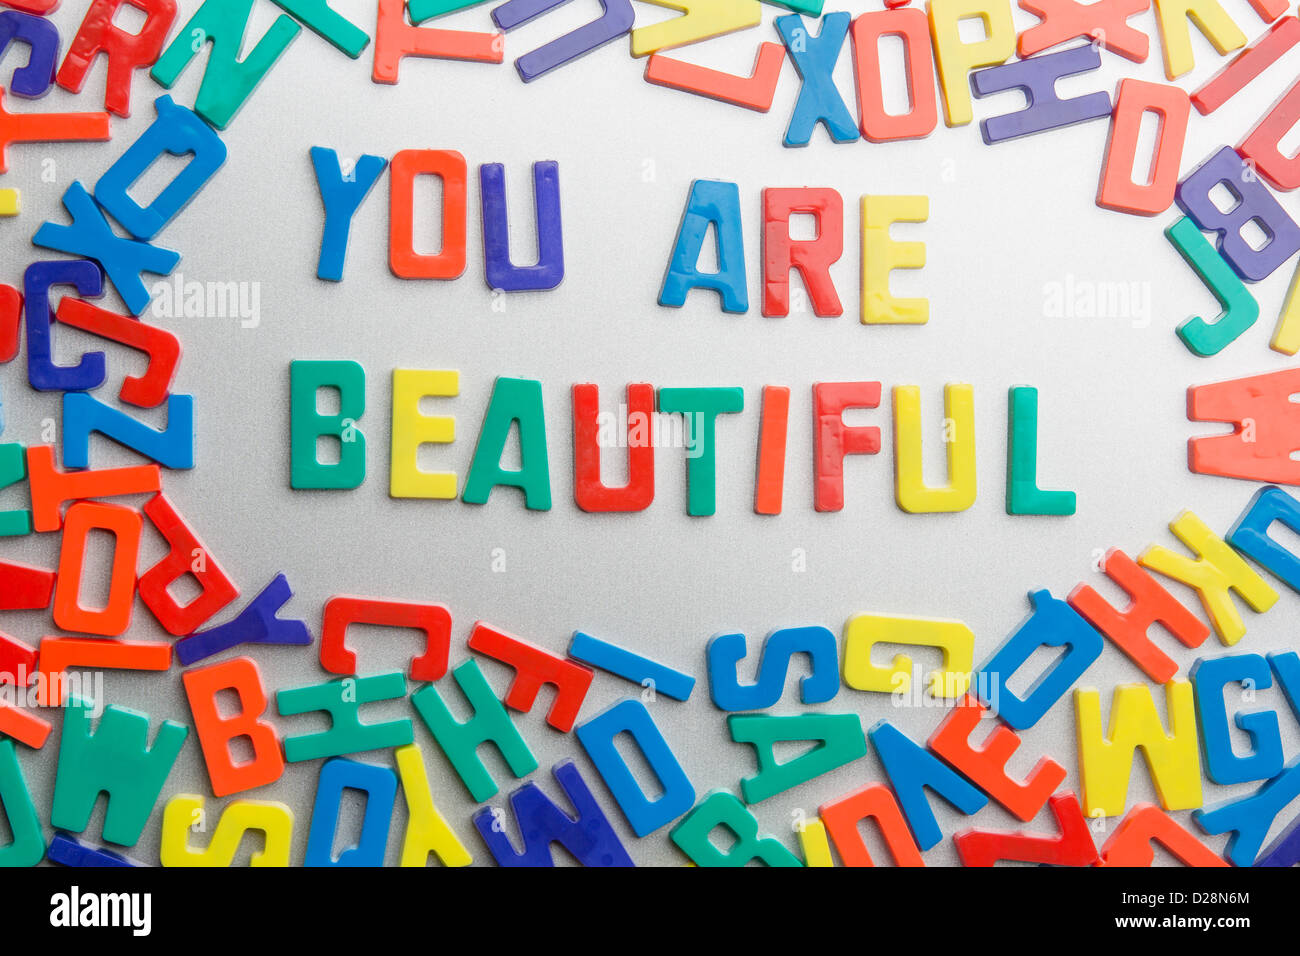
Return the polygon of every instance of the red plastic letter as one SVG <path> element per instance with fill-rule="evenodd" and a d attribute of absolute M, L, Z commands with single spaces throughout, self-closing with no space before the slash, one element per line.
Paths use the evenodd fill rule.
<path fill-rule="evenodd" d="M 787 316 L 790 308 L 789 274 L 792 268 L 798 270 L 803 280 L 816 316 L 839 316 L 843 310 L 830 274 L 830 268 L 841 256 L 843 249 L 843 204 L 839 192 L 829 188 L 802 187 L 798 188 L 768 188 L 763 190 L 764 227 L 763 234 L 763 316 Z M 797 241 L 791 239 L 789 230 L 791 214 L 811 214 L 816 220 L 817 234 L 815 239 Z"/>
<path fill-rule="evenodd" d="M 844 500 L 843 479 L 843 460 L 846 454 L 877 454 L 880 449 L 880 429 L 875 426 L 846 426 L 843 421 L 843 410 L 852 407 L 876 408 L 879 404 L 881 392 L 880 382 L 847 382 L 843 383 L 816 383 L 813 387 L 815 479 L 815 509 L 820 512 L 842 510 Z"/>
<path fill-rule="evenodd" d="M 859 822 L 870 817 L 875 819 L 885 843 L 897 866 L 924 867 L 924 861 L 893 794 L 884 784 L 872 784 L 859 789 L 820 807 L 818 813 L 828 833 L 846 866 L 857 867 L 875 866 L 859 830 Z"/>
<path fill-rule="evenodd" d="M 407 56 L 500 63 L 504 60 L 504 39 L 502 34 L 415 27 L 407 21 L 406 0 L 379 0 L 377 27 L 372 74 L 373 83 L 397 84 L 401 60 Z"/>
<path fill-rule="evenodd" d="M 763 393 L 754 509 L 756 513 L 772 515 L 781 513 L 782 509 L 790 389 L 782 386 L 764 386 Z"/>
<path fill-rule="evenodd" d="M 37 686 L 37 701 L 42 706 L 61 706 L 65 699 L 63 673 L 70 667 L 156 671 L 164 671 L 170 668 L 172 659 L 172 646 L 165 643 L 92 638 L 47 637 L 41 641 L 39 656 L 39 680 Z"/>
<path fill-rule="evenodd" d="M 632 512 L 644 510 L 652 503 L 654 495 L 654 447 L 652 439 L 655 399 L 653 386 L 645 383 L 629 384 L 626 390 L 627 418 L 624 431 L 628 449 L 628 481 L 624 486 L 611 489 L 601 481 L 601 452 L 598 385 L 574 384 L 572 389 L 573 409 L 575 478 L 574 493 L 577 505 L 586 512 Z"/>
<path fill-rule="evenodd" d="M 1188 867 L 1227 867 L 1229 863 L 1207 847 L 1154 804 L 1145 803 L 1134 805 L 1102 847 L 1100 867 L 1150 867 L 1154 861 L 1153 841 L 1158 842 Z"/>
<path fill-rule="evenodd" d="M 1191 101 L 1202 115 L 1207 115 L 1220 107 L 1300 41 L 1300 20 L 1292 16 L 1277 21 L 1254 43 L 1245 48 L 1224 67 L 1191 95 Z"/>
<path fill-rule="evenodd" d="M 55 625 L 65 630 L 116 637 L 126 631 L 130 624 L 136 589 L 136 564 L 142 527 L 141 515 L 133 510 L 116 505 L 81 502 L 69 509 L 62 540 L 60 562 L 52 612 Z M 106 605 L 101 609 L 88 609 L 79 605 L 79 593 L 89 532 L 95 528 L 111 532 L 116 539 Z"/>
<path fill-rule="evenodd" d="M 468 642 L 470 649 L 512 666 L 517 673 L 504 702 L 508 707 L 521 712 L 529 712 L 543 683 L 556 687 L 555 697 L 546 718 L 548 724 L 563 732 L 571 730 L 593 678 L 592 670 L 523 640 L 506 634 L 482 622 L 476 622 Z"/>
<path fill-rule="evenodd" d="M 1068 40 L 1081 37 L 1101 41 L 1107 51 L 1114 52 L 1134 62 L 1144 63 L 1149 53 L 1149 37 L 1126 23 L 1127 19 L 1149 9 L 1151 0 L 1099 0 L 1083 3 L 1072 0 L 1019 0 L 1020 7 L 1038 17 L 1041 23 L 1020 33 L 1017 50 L 1019 58 L 1023 59 Z"/>
<path fill-rule="evenodd" d="M 1154 681 L 1166 684 L 1177 672 L 1177 664 L 1150 640 L 1147 630 L 1158 622 L 1185 646 L 1191 648 L 1199 647 L 1210 634 L 1209 627 L 1178 601 L 1149 574 L 1120 549 L 1109 549 L 1104 558 L 1104 573 L 1130 596 L 1130 604 L 1122 611 L 1117 611 L 1089 585 L 1080 584 L 1069 593 L 1067 603 L 1117 645 Z"/>
<path fill-rule="evenodd" d="M 105 310 L 82 300 L 66 297 L 60 303 L 55 314 L 57 321 L 126 345 L 147 353 L 148 365 L 143 376 L 125 376 L 118 397 L 124 402 L 144 408 L 160 406 L 168 397 L 181 355 L 180 342 L 174 334 L 136 319 Z"/>
<path fill-rule="evenodd" d="M 1288 398 L 1300 390 L 1300 369 L 1287 369 L 1276 372 L 1188 388 L 1188 420 L 1204 422 L 1231 422 L 1237 427 L 1231 433 L 1188 439 L 1189 469 L 1197 473 L 1295 485 L 1300 484 L 1300 461 L 1291 460 L 1292 451 L 1300 450 L 1300 407 Z"/>
<path fill-rule="evenodd" d="M 13 738 L 34 749 L 42 748 L 52 728 L 49 723 L 29 712 L 0 699 L 0 733 Z"/>
<path fill-rule="evenodd" d="M 1006 765 L 1020 745 L 1021 739 L 1011 728 L 995 718 L 992 722 L 993 728 L 981 748 L 973 747 L 969 739 L 988 712 L 973 695 L 967 694 L 938 727 L 928 740 L 929 748 L 984 790 L 1022 821 L 1031 821 L 1068 773 L 1063 766 L 1046 756 L 1039 760 L 1023 784 L 1012 780 L 1006 772 Z"/>
<path fill-rule="evenodd" d="M 1060 837 L 1049 837 L 1034 833 L 1019 832 L 1009 833 L 972 829 L 955 834 L 954 841 L 958 855 L 965 867 L 990 867 L 1000 860 L 1049 864 L 1060 866 L 1090 866 L 1098 861 L 1097 851 L 1075 794 L 1065 790 L 1049 799 L 1049 806 L 1061 831 Z"/>
<path fill-rule="evenodd" d="M 1300 119 L 1300 81 L 1290 88 L 1273 107 L 1251 130 L 1237 149 L 1243 158 L 1254 163 L 1258 173 L 1277 189 L 1287 192 L 1300 187 L 1300 155 L 1286 156 L 1281 149 L 1279 144 Z"/>
<path fill-rule="evenodd" d="M 463 273 L 466 265 L 466 227 L 467 166 L 463 155 L 453 150 L 424 150 L 406 149 L 395 154 L 390 165 L 390 210 L 389 261 L 392 272 L 400 278 L 456 279 Z M 442 250 L 436 254 L 417 254 L 414 250 L 413 220 L 414 180 L 417 175 L 438 175 L 442 181 Z"/>
<path fill-rule="evenodd" d="M 177 11 L 176 0 L 93 0 L 55 77 L 58 85 L 74 93 L 80 93 L 93 60 L 102 52 L 107 58 L 105 109 L 122 117 L 129 117 L 130 85 L 134 71 L 152 65 L 158 58 Z M 146 19 L 138 34 L 129 33 L 112 24 L 115 14 L 126 4 L 144 12 Z"/>
<path fill-rule="evenodd" d="M 222 797 L 274 782 L 282 776 L 285 766 L 279 739 L 272 725 L 259 719 L 267 708 L 267 698 L 259 669 L 251 658 L 240 657 L 221 663 L 187 671 L 182 676 L 215 797 Z M 217 695 L 226 690 L 234 690 L 240 701 L 240 711 L 233 716 L 223 717 L 216 703 Z M 250 761 L 236 764 L 230 750 L 230 742 L 240 738 L 248 740 L 254 755 Z"/>
<path fill-rule="evenodd" d="M 109 113 L 35 113 L 25 112 L 11 113 L 5 110 L 3 104 L 3 89 L 0 89 L 0 174 L 7 171 L 7 146 L 17 143 L 86 141 L 107 141 L 110 137 Z"/>
<path fill-rule="evenodd" d="M 324 609 L 320 653 L 321 665 L 330 673 L 354 676 L 357 672 L 357 656 L 346 645 L 346 631 L 350 624 L 358 623 L 395 627 L 407 627 L 421 630 L 425 636 L 425 649 L 423 654 L 412 659 L 410 670 L 411 680 L 435 682 L 446 674 L 448 664 L 452 618 L 444 605 L 387 600 L 349 596 L 336 596 L 327 601 Z"/>
<path fill-rule="evenodd" d="M 10 7 L 21 11 L 38 15 L 44 15 L 54 12 L 58 7 L 61 0 L 0 0 L 0 5 Z"/>
<path fill-rule="evenodd" d="M 647 61 L 644 77 L 649 83 L 696 94 L 759 112 L 767 112 L 771 107 L 785 54 L 784 45 L 773 42 L 761 42 L 756 56 L 754 69 L 750 77 L 739 76 L 670 58 L 660 53 L 652 53 Z"/>
<path fill-rule="evenodd" d="M 161 492 L 144 505 L 144 513 L 170 545 L 169 554 L 142 575 L 138 582 L 139 595 L 168 633 L 179 636 L 190 634 L 237 597 L 239 592 L 226 574 Z M 182 607 L 169 592 L 169 586 L 187 574 L 193 575 L 203 592 Z"/>
<path fill-rule="evenodd" d="M 1188 95 L 1179 87 L 1126 78 L 1121 80 L 1110 129 L 1096 202 L 1098 206 L 1136 215 L 1153 216 L 1165 211 L 1174 200 L 1190 111 Z M 1147 183 L 1134 183 L 1132 178 L 1142 117 L 1148 111 L 1158 115 L 1160 124 Z"/>
<path fill-rule="evenodd" d="M 0 684 L 8 684 L 16 686 L 28 686 L 36 677 L 37 652 L 34 647 L 0 632 Z"/>
<path fill-rule="evenodd" d="M 855 69 L 855 79 L 861 131 L 864 138 L 875 143 L 919 138 L 929 135 L 938 123 L 938 110 L 933 57 L 927 16 L 922 9 L 905 8 L 864 13 L 853 22 L 851 35 Z M 905 114 L 891 114 L 885 111 L 878 41 L 884 36 L 898 36 L 904 44 L 910 109 Z"/>
<path fill-rule="evenodd" d="M 45 609 L 49 607 L 56 580 L 55 572 L 12 562 L 0 562 L 0 610 L 26 610 Z"/>
<path fill-rule="evenodd" d="M 0 363 L 10 362 L 17 354 L 20 335 L 20 322 L 22 315 L 23 297 L 15 287 L 0 284 Z"/>
<path fill-rule="evenodd" d="M 27 448 L 27 459 L 33 529 L 38 532 L 57 531 L 63 524 L 61 507 L 65 502 L 96 498 L 161 491 L 160 468 L 155 464 L 120 468 L 63 472 L 55 468 L 53 450 L 50 446 L 40 445 Z"/>

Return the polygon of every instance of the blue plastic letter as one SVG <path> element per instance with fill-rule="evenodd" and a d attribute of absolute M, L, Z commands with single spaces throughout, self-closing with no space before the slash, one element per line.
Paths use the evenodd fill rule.
<path fill-rule="evenodd" d="M 820 34 L 814 38 L 808 31 L 803 18 L 795 14 L 777 17 L 775 23 L 797 71 L 802 79 L 802 85 L 783 142 L 786 147 L 807 146 L 818 122 L 824 123 L 834 143 L 855 142 L 860 134 L 856 119 L 845 104 L 833 80 L 833 72 L 840 55 L 851 21 L 849 12 L 835 12 L 824 15 Z"/>
<path fill-rule="evenodd" d="M 351 172 L 346 177 L 342 172 L 336 151 L 325 147 L 313 146 L 310 153 L 325 213 L 325 221 L 318 262 L 317 277 L 337 282 L 342 280 L 352 219 L 387 165 L 387 159 L 365 153 L 357 159 Z"/>
<path fill-rule="evenodd" d="M 1276 486 L 1268 486 L 1256 492 L 1246 510 L 1229 531 L 1226 542 L 1259 564 L 1294 590 L 1300 591 L 1300 557 L 1268 536 L 1268 531 L 1274 521 L 1280 521 L 1294 532 L 1300 533 L 1300 503 L 1292 496 Z"/>
<path fill-rule="evenodd" d="M 134 450 L 167 468 L 181 470 L 194 468 L 194 445 L 193 396 L 172 394 L 167 399 L 167 426 L 160 433 L 127 414 L 99 401 L 85 392 L 69 392 L 64 394 L 63 411 L 64 434 L 63 463 L 66 468 L 89 468 L 89 440 L 91 432 L 98 432 Z"/>
<path fill-rule="evenodd" d="M 303 865 L 310 867 L 378 867 L 383 865 L 397 788 L 397 775 L 389 768 L 342 759 L 330 759 L 321 769 Z M 344 849 L 336 860 L 333 856 L 333 845 L 337 829 L 342 794 L 345 789 L 363 790 L 367 796 L 362 828 L 356 845 Z"/>
<path fill-rule="evenodd" d="M 1232 831 L 1225 855 L 1235 866 L 1251 866 L 1259 854 L 1274 820 L 1283 809 L 1300 795 L 1300 758 L 1296 758 L 1280 774 L 1267 782 L 1249 796 L 1213 807 L 1193 811 L 1193 818 L 1207 834 L 1214 835 Z"/>
<path fill-rule="evenodd" d="M 1028 594 L 1033 611 L 974 676 L 973 683 L 979 699 L 1016 731 L 1031 728 L 1062 697 L 1104 650 L 1104 641 L 1101 635 L 1064 601 L 1054 597 L 1044 588 Z M 1019 698 L 1008 689 L 1009 679 L 1030 657 L 1039 646 L 1056 647 L 1068 646 L 1066 653 L 1031 685 L 1026 698 Z"/>
<path fill-rule="evenodd" d="M 571 816 L 548 799 L 535 782 L 529 782 L 512 793 L 510 802 L 523 839 L 523 853 L 517 853 L 511 845 L 509 837 L 497 823 L 501 810 L 486 807 L 476 813 L 472 819 L 498 865 L 505 867 L 554 867 L 550 845 L 557 841 L 585 867 L 630 867 L 634 864 L 572 761 L 566 760 L 553 767 L 553 775 L 576 810 L 576 817 Z"/>
<path fill-rule="evenodd" d="M 502 164 L 484 164 L 480 166 L 481 209 L 486 279 L 489 289 L 509 291 L 538 291 L 556 288 L 564 277 L 564 266 L 558 162 L 540 161 L 533 164 L 534 195 L 538 256 L 537 264 L 515 267 L 510 258 L 508 217 L 505 193 L 504 168 Z"/>
<path fill-rule="evenodd" d="M 1236 683 L 1256 690 L 1269 688 L 1273 682 L 1268 662 L 1261 655 L 1244 654 L 1197 660 L 1188 674 L 1195 687 L 1196 705 L 1207 774 L 1216 784 L 1225 785 L 1270 779 L 1281 771 L 1285 762 L 1277 714 L 1271 710 L 1248 713 L 1236 713 L 1233 720 L 1236 726 L 1250 737 L 1254 751 L 1246 757 L 1233 754 L 1223 690 L 1226 685 Z"/>
<path fill-rule="evenodd" d="M 100 386 L 106 380 L 106 363 L 104 352 L 86 352 L 77 365 L 68 367 L 55 365 L 52 358 L 51 327 L 53 320 L 49 300 L 49 288 L 58 285 L 72 285 L 82 297 L 93 298 L 103 294 L 103 277 L 99 267 L 86 259 L 33 262 L 24 272 L 24 305 L 26 322 L 29 384 L 35 389 L 45 391 L 87 390 Z"/>
<path fill-rule="evenodd" d="M 633 682 L 680 701 L 688 701 L 695 685 L 695 677 L 666 666 L 620 647 L 581 632 L 575 632 L 568 652 L 570 657 Z"/>
<path fill-rule="evenodd" d="M 280 573 L 232 620 L 182 638 L 175 646 L 176 657 L 182 666 L 187 666 L 244 643 L 259 644 L 309 645 L 313 639 L 304 621 L 278 618 L 276 613 L 293 595 L 285 574 Z"/>
<path fill-rule="evenodd" d="M 746 639 L 742 633 L 718 634 L 710 640 L 707 650 L 711 696 L 716 706 L 725 711 L 741 711 L 765 709 L 777 703 L 782 697 L 792 657 L 799 653 L 808 654 L 812 672 L 800 681 L 800 696 L 804 704 L 823 703 L 834 698 L 840 688 L 837 643 L 833 633 L 821 625 L 778 629 L 770 633 L 764 641 L 756 683 L 742 687 L 737 680 L 737 664 L 746 655 Z"/>
<path fill-rule="evenodd" d="M 131 313 L 138 316 L 148 307 L 151 296 L 141 277 L 142 272 L 168 276 L 180 260 L 179 253 L 154 246 L 149 243 L 121 237 L 114 232 L 96 202 L 79 181 L 74 181 L 63 194 L 62 202 L 72 219 L 70 226 L 45 221 L 31 239 L 34 245 L 96 260 L 112 282 Z"/>
<path fill-rule="evenodd" d="M 1270 275 L 1300 249 L 1300 228 L 1291 218 L 1259 176 L 1255 175 L 1234 148 L 1224 146 L 1187 176 L 1176 188 L 1175 199 L 1180 208 L 1204 231 L 1218 234 L 1218 250 L 1235 272 L 1247 281 L 1258 282 Z M 1243 227 L 1255 221 L 1269 240 L 1257 251 L 1242 234 Z M 1236 200 L 1230 211 L 1222 212 L 1211 197 L 1212 191 L 1222 183 Z"/>
<path fill-rule="evenodd" d="M 748 310 L 745 257 L 738 186 L 733 182 L 694 180 L 692 185 L 658 301 L 662 306 L 683 307 L 689 290 L 697 287 L 716 291 L 720 296 L 723 311 L 742 314 Z M 713 274 L 702 273 L 697 270 L 699 256 L 710 225 L 715 226 L 718 272 Z"/>
<path fill-rule="evenodd" d="M 219 135 L 190 109 L 175 104 L 169 95 L 162 95 L 155 100 L 156 119 L 96 182 L 94 199 L 138 240 L 151 240 L 186 206 L 225 162 L 227 150 Z M 167 186 L 161 190 L 148 207 L 141 207 L 127 192 L 164 153 L 178 157 L 192 154 L 192 158 Z"/>
<path fill-rule="evenodd" d="M 880 720 L 867 733 L 876 750 L 919 848 L 926 851 L 942 839 L 942 833 L 925 792 L 927 787 L 935 791 L 964 814 L 973 814 L 987 804 L 988 797 L 942 763 L 939 759 L 884 720 Z"/>
<path fill-rule="evenodd" d="M 695 789 L 644 704 L 635 699 L 624 699 L 575 729 L 578 739 L 615 798 L 636 835 L 642 838 L 666 825 L 691 809 L 695 801 Z M 616 738 L 625 731 L 632 736 L 658 780 L 663 792 L 656 800 L 648 800 L 615 744 Z"/>

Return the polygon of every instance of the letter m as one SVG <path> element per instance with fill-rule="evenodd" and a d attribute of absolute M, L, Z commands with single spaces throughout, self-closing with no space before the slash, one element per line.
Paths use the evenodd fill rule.
<path fill-rule="evenodd" d="M 1290 401 L 1290 396 L 1300 392 L 1300 369 L 1286 369 L 1281 371 L 1188 388 L 1187 417 L 1192 421 L 1233 423 L 1235 430 L 1226 434 L 1189 439 L 1188 448 L 1189 469 L 1193 472 L 1258 481 L 1300 485 L 1300 461 L 1292 460 L 1291 453 L 1300 449 L 1300 405 Z"/>
<path fill-rule="evenodd" d="M 1128 684 L 1115 687 L 1110 716 L 1109 733 L 1103 737 L 1100 693 L 1092 688 L 1079 688 L 1075 692 L 1080 774 L 1083 786 L 1084 812 L 1086 816 L 1119 816 L 1124 813 L 1135 749 L 1141 750 L 1162 806 L 1167 811 L 1200 808 L 1202 796 L 1198 733 L 1191 682 L 1174 679 L 1164 686 L 1171 734 L 1165 732 L 1147 684 Z"/>

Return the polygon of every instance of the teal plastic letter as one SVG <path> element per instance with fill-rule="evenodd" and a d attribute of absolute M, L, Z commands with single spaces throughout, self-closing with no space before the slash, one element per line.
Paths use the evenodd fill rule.
<path fill-rule="evenodd" d="M 716 512 L 716 418 L 721 413 L 739 413 L 744 407 L 744 393 L 741 387 L 720 387 L 716 388 L 660 388 L 658 392 L 659 411 L 666 413 L 680 413 L 684 416 L 683 432 L 687 458 L 687 512 L 693 516 L 709 516 Z"/>
<path fill-rule="evenodd" d="M 290 17 L 281 14 L 243 60 L 239 59 L 254 0 L 205 0 L 155 63 L 149 75 L 165 89 L 170 89 L 205 44 L 210 42 L 212 46 L 193 110 L 219 129 L 224 129 L 302 28 Z"/>
<path fill-rule="evenodd" d="M 366 437 L 356 425 L 365 411 L 365 374 L 361 365 L 351 361 L 314 361 L 298 360 L 290 365 L 291 487 L 298 489 L 354 489 L 364 482 L 366 470 Z M 339 441 L 339 462 L 323 465 L 317 458 L 317 439 L 322 436 L 338 437 Z M 336 388 L 339 393 L 339 413 L 323 414 L 317 411 L 317 390 L 326 387 Z"/>
<path fill-rule="evenodd" d="M 429 685 L 412 695 L 412 702 L 476 802 L 487 801 L 499 791 L 498 785 L 477 755 L 477 749 L 484 743 L 493 742 L 517 779 L 526 776 L 538 767 L 538 762 L 472 658 L 454 669 L 451 674 L 474 710 L 474 717 L 462 723 L 454 718 L 435 686 Z"/>
<path fill-rule="evenodd" d="M 672 830 L 671 838 L 686 855 L 700 867 L 742 867 L 756 858 L 771 867 L 802 867 L 801 861 L 773 837 L 759 835 L 758 822 L 751 812 L 731 793 L 719 790 L 711 792 L 695 809 Z M 710 834 L 720 826 L 725 827 L 736 839 L 725 853 L 711 841 Z"/>
<path fill-rule="evenodd" d="M 507 485 L 523 489 L 527 509 L 544 511 L 551 509 L 551 492 L 541 383 L 535 380 L 500 377 L 496 380 L 461 498 L 467 503 L 486 504 L 493 487 Z M 512 424 L 518 423 L 521 468 L 517 471 L 506 471 L 499 466 Z"/>
<path fill-rule="evenodd" d="M 787 716 L 762 714 L 732 715 L 727 719 L 733 741 L 752 745 L 758 764 L 758 774 L 741 780 L 741 790 L 746 803 L 753 804 L 761 802 L 866 755 L 867 748 L 859 717 L 855 714 L 829 714 L 807 713 Z M 785 762 L 777 762 L 774 745 L 778 742 L 817 741 L 811 749 Z"/>
<path fill-rule="evenodd" d="M 147 714 L 114 705 L 106 707 L 93 734 L 90 727 L 93 702 L 70 694 L 66 706 L 50 822 L 55 828 L 81 833 L 87 828 L 99 794 L 106 791 L 109 798 L 103 829 L 103 840 L 124 846 L 133 846 L 139 839 L 188 734 L 188 726 L 164 719 L 151 748 L 148 742 L 150 719 Z"/>
<path fill-rule="evenodd" d="M 0 848 L 0 867 L 31 867 L 39 863 L 45 854 L 45 845 L 40 821 L 21 771 L 13 741 L 8 739 L 0 739 L 0 811 L 7 821 L 12 840 Z"/>

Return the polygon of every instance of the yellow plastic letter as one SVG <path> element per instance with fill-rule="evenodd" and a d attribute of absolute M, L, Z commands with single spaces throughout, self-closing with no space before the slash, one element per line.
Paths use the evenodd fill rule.
<path fill-rule="evenodd" d="M 231 867 L 245 834 L 250 830 L 263 832 L 264 848 L 251 855 L 249 866 L 254 867 L 288 867 L 290 860 L 290 848 L 294 819 L 291 809 L 280 802 L 241 800 L 229 804 L 221 816 L 208 847 L 202 851 L 192 848 L 189 843 L 189 831 L 204 820 L 205 797 L 193 794 L 178 794 L 165 804 L 160 845 L 160 860 L 163 867 Z"/>
<path fill-rule="evenodd" d="M 1220 640 L 1226 646 L 1232 646 L 1244 636 L 1247 628 L 1230 594 L 1234 589 L 1256 613 L 1265 612 L 1274 605 L 1279 595 L 1238 553 L 1217 536 L 1192 511 L 1183 511 L 1169 526 L 1173 534 L 1198 556 L 1195 560 L 1160 546 L 1151 546 L 1137 559 L 1140 565 L 1192 587 L 1196 590 Z"/>
<path fill-rule="evenodd" d="M 815 817 L 802 823 L 797 829 L 798 836 L 806 867 L 833 867 L 834 863 L 826 830 L 820 819 Z"/>
<path fill-rule="evenodd" d="M 1008 0 L 932 0 L 928 7 L 930 27 L 938 69 L 939 83 L 945 109 L 945 123 L 949 127 L 969 124 L 973 118 L 968 73 L 975 68 L 1001 64 L 1015 52 L 1017 37 Z M 973 43 L 964 43 L 960 37 L 959 21 L 979 17 L 985 32 L 985 38 Z"/>
<path fill-rule="evenodd" d="M 397 749 L 395 753 L 404 796 L 408 806 L 409 816 L 399 864 L 403 867 L 423 867 L 427 865 L 429 854 L 433 852 L 446 867 L 463 867 L 472 863 L 472 857 L 438 811 L 432 797 L 422 754 L 417 745 L 411 744 Z"/>
<path fill-rule="evenodd" d="M 947 450 L 948 486 L 935 488 L 924 484 L 921 425 L 920 390 L 918 386 L 897 386 L 893 388 L 894 411 L 896 497 L 899 507 L 910 513 L 960 512 L 969 508 L 976 500 L 976 484 L 973 389 L 970 384 L 947 384 L 944 393 L 944 443 Z"/>
<path fill-rule="evenodd" d="M 862 256 L 861 289 L 861 323 L 866 324 L 925 324 L 929 317 L 929 304 L 926 298 L 893 298 L 889 286 L 890 272 L 895 269 L 920 269 L 926 264 L 926 247 L 922 241 L 894 241 L 890 236 L 890 228 L 894 222 L 925 222 L 928 218 L 929 204 L 927 196 L 863 196 L 861 202 Z"/>
<path fill-rule="evenodd" d="M 453 442 L 455 434 L 455 418 L 447 416 L 425 416 L 419 410 L 420 400 L 427 396 L 449 397 L 457 395 L 459 374 L 456 370 L 420 370 L 399 368 L 393 370 L 392 389 L 392 432 L 390 462 L 390 496 L 394 498 L 420 498 L 455 499 L 457 495 L 457 476 L 455 472 L 422 472 L 417 465 L 418 448 L 423 444 Z"/>
<path fill-rule="evenodd" d="M 1174 680 L 1165 685 L 1166 703 L 1172 734 L 1166 733 L 1156 710 L 1149 687 L 1144 684 L 1126 684 L 1115 687 L 1107 737 L 1102 736 L 1100 693 L 1091 687 L 1075 690 L 1080 772 L 1086 817 L 1122 815 L 1125 811 L 1134 750 L 1140 747 L 1162 806 L 1166 811 L 1199 808 L 1203 800 L 1199 756 L 1199 743 L 1192 684 L 1186 680 Z"/>
<path fill-rule="evenodd" d="M 645 0 L 654 5 L 681 11 L 685 15 L 631 30 L 631 56 L 639 57 L 664 49 L 670 49 L 713 37 L 758 25 L 761 20 L 761 8 L 759 0 Z"/>
<path fill-rule="evenodd" d="M 1287 355 L 1293 355 L 1300 351 L 1300 266 L 1298 266 L 1292 277 L 1270 346 L 1274 350 Z"/>
<path fill-rule="evenodd" d="M 1189 18 L 1222 56 L 1245 45 L 1247 40 L 1245 35 L 1216 0 L 1155 0 L 1166 77 L 1171 80 L 1190 72 L 1195 66 L 1188 22 Z"/>
<path fill-rule="evenodd" d="M 887 667 L 871 663 L 874 646 L 881 643 L 914 645 L 939 648 L 943 654 L 943 666 L 930 674 L 930 694 L 934 698 L 955 699 L 965 694 L 970 681 L 975 640 L 973 632 L 961 621 L 863 614 L 849 618 L 844 630 L 843 675 L 845 683 L 856 690 L 904 694 L 910 690 L 913 662 L 907 654 L 898 653 Z"/>

